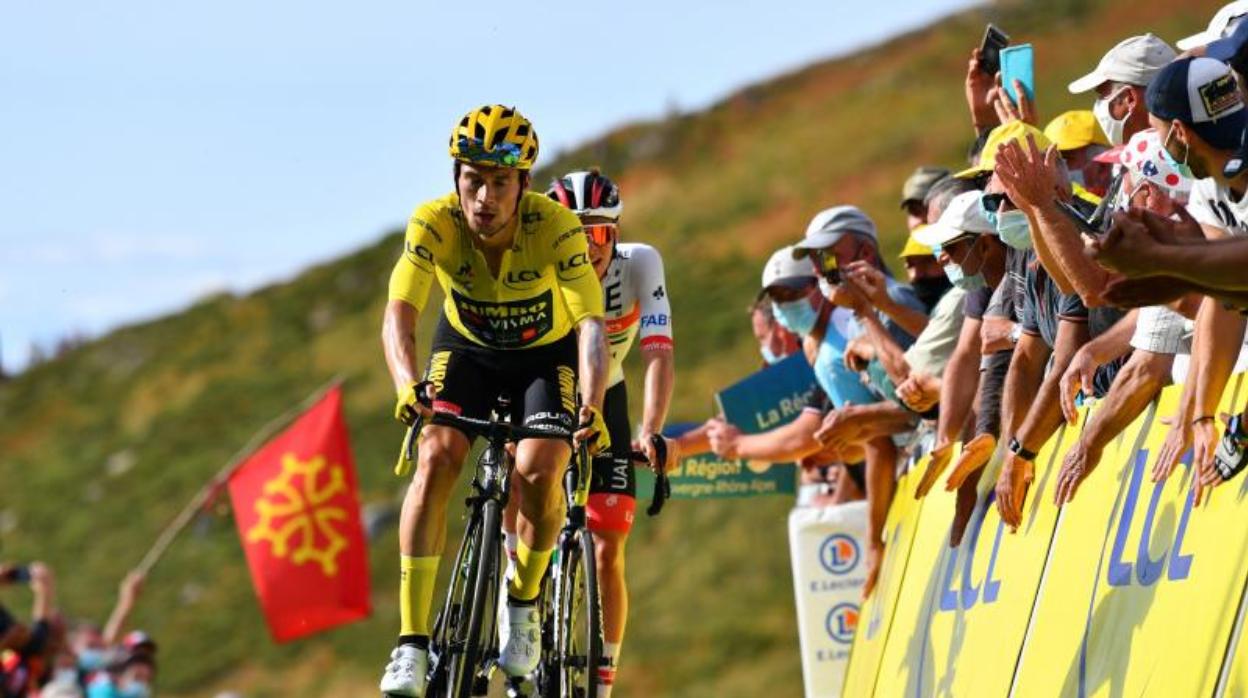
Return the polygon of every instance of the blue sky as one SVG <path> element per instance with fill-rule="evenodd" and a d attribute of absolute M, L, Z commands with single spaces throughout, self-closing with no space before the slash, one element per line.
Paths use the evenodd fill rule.
<path fill-rule="evenodd" d="M 905 0 L 877 3 L 760 1 L 585 3 L 269 2 L 15 1 L 0 12 L 0 355 L 9 370 L 24 363 L 32 342 L 47 346 L 71 331 L 96 335 L 118 325 L 171 312 L 212 291 L 252 289 L 368 243 L 404 220 L 414 205 L 449 189 L 446 141 L 450 126 L 468 109 L 488 101 L 515 104 L 536 123 L 546 154 L 585 141 L 624 121 L 706 106 L 739 87 L 923 24 L 973 3 L 966 0 Z"/>

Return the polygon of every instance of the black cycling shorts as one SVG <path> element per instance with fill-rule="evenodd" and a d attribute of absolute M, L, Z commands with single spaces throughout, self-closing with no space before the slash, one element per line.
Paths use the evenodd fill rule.
<path fill-rule="evenodd" d="M 576 425 L 577 345 L 574 332 L 552 343 L 528 349 L 491 349 L 472 342 L 457 331 L 442 316 L 435 331 L 430 358 L 424 376 L 436 389 L 434 409 L 476 419 L 488 419 L 501 394 L 510 398 L 512 423 L 550 431 L 553 438 L 570 439 Z"/>
<path fill-rule="evenodd" d="M 614 530 L 627 533 L 631 528 L 635 506 L 636 477 L 633 464 L 628 457 L 631 451 L 631 431 L 625 382 L 621 381 L 607 390 L 604 400 L 603 415 L 611 442 L 611 456 L 603 454 L 593 459 L 592 476 L 587 512 L 590 530 Z"/>

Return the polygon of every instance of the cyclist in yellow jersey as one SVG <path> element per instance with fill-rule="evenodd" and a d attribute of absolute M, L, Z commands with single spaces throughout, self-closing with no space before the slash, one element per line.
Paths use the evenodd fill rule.
<path fill-rule="evenodd" d="M 521 504 L 515 573 L 508 585 L 507 631 L 500 633 L 500 666 L 512 677 L 533 672 L 541 649 L 536 597 L 563 518 L 559 475 L 571 456 L 571 439 L 586 440 L 596 449 L 610 446 L 601 413 L 608 371 L 602 288 L 590 263 L 581 223 L 572 212 L 527 187 L 539 145 L 533 127 L 516 109 L 492 104 L 468 113 L 453 130 L 450 144 L 457 192 L 418 207 L 409 222 L 404 250 L 392 274 L 382 336 L 386 359 L 398 394 L 395 417 L 408 424 L 437 410 L 486 419 L 500 392 L 510 395 L 514 422 L 551 432 L 551 439 L 524 439 L 516 446 L 516 470 Z M 401 631 L 379 687 L 386 696 L 423 696 L 427 679 L 430 610 L 439 561 L 445 542 L 447 504 L 471 442 L 460 430 L 429 425 L 423 428 L 416 473 L 405 497 L 400 524 L 401 578 Z M 418 378 L 415 330 L 435 278 L 447 296 L 423 378 Z M 582 407 L 575 406 L 578 379 Z M 416 396 L 432 399 L 432 410 Z"/>

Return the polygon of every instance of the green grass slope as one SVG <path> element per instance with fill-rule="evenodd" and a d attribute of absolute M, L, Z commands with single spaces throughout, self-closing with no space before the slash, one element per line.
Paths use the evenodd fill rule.
<path fill-rule="evenodd" d="M 855 201 L 876 217 L 890 254 L 903 244 L 903 223 L 895 205 L 902 178 L 920 162 L 960 166 L 970 133 L 960 86 L 967 56 L 989 19 L 1036 47 L 1039 102 L 1044 118 L 1091 102 L 1065 93 L 1065 83 L 1085 72 L 1119 39 L 1149 29 L 1172 41 L 1201 27 L 1220 2 L 1036 0 L 969 12 L 854 55 L 824 63 L 745 89 L 703 112 L 625 127 L 554 159 L 537 177 L 542 185 L 557 171 L 598 163 L 621 181 L 628 203 L 624 235 L 656 244 L 664 252 L 676 324 L 679 377 L 673 419 L 704 419 L 712 390 L 755 367 L 758 360 L 742 310 L 756 289 L 760 263 L 773 248 L 797 239 L 810 216 L 824 206 Z M 378 342 L 386 278 L 400 247 L 396 232 L 368 248 L 245 297 L 214 296 L 177 315 L 119 330 L 0 386 L 0 541 L 5 559 L 46 559 L 59 573 L 63 606 L 71 616 L 105 616 L 114 598 L 116 583 L 196 489 L 260 426 L 337 373 L 347 378 L 346 404 L 365 503 L 394 503 L 403 487 L 389 472 L 402 430 L 390 418 L 392 394 Z M 657 521 L 639 521 L 630 548 L 632 614 L 619 695 L 722 696 L 799 695 L 801 684 L 785 527 L 786 500 L 674 502 Z M 194 524 L 156 569 L 134 620 L 162 640 L 161 687 L 166 694 L 201 696 L 226 687 L 244 687 L 250 696 L 368 696 L 397 628 L 396 538 L 393 529 L 371 544 L 375 612 L 372 619 L 289 646 L 273 646 L 262 624 L 228 508 L 220 502 Z M 8 589 L 0 600 L 19 609 L 27 604 L 23 591 Z M 427 338 L 432 316 L 421 323 Z"/>

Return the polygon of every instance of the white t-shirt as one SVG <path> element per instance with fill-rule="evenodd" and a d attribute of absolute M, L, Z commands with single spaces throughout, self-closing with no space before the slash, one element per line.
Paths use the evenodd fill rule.
<path fill-rule="evenodd" d="M 651 246 L 639 243 L 617 243 L 616 252 L 602 281 L 605 306 L 605 322 L 610 352 L 609 386 L 613 386 L 624 379 L 622 364 L 636 337 L 640 334 L 642 347 L 672 347 L 670 302 L 666 290 L 662 260 L 657 250 Z"/>
<path fill-rule="evenodd" d="M 1230 189 L 1211 178 L 1207 178 L 1195 181 L 1187 208 L 1194 219 L 1202 225 L 1221 229 L 1233 236 L 1248 235 L 1248 194 L 1237 201 Z"/>

